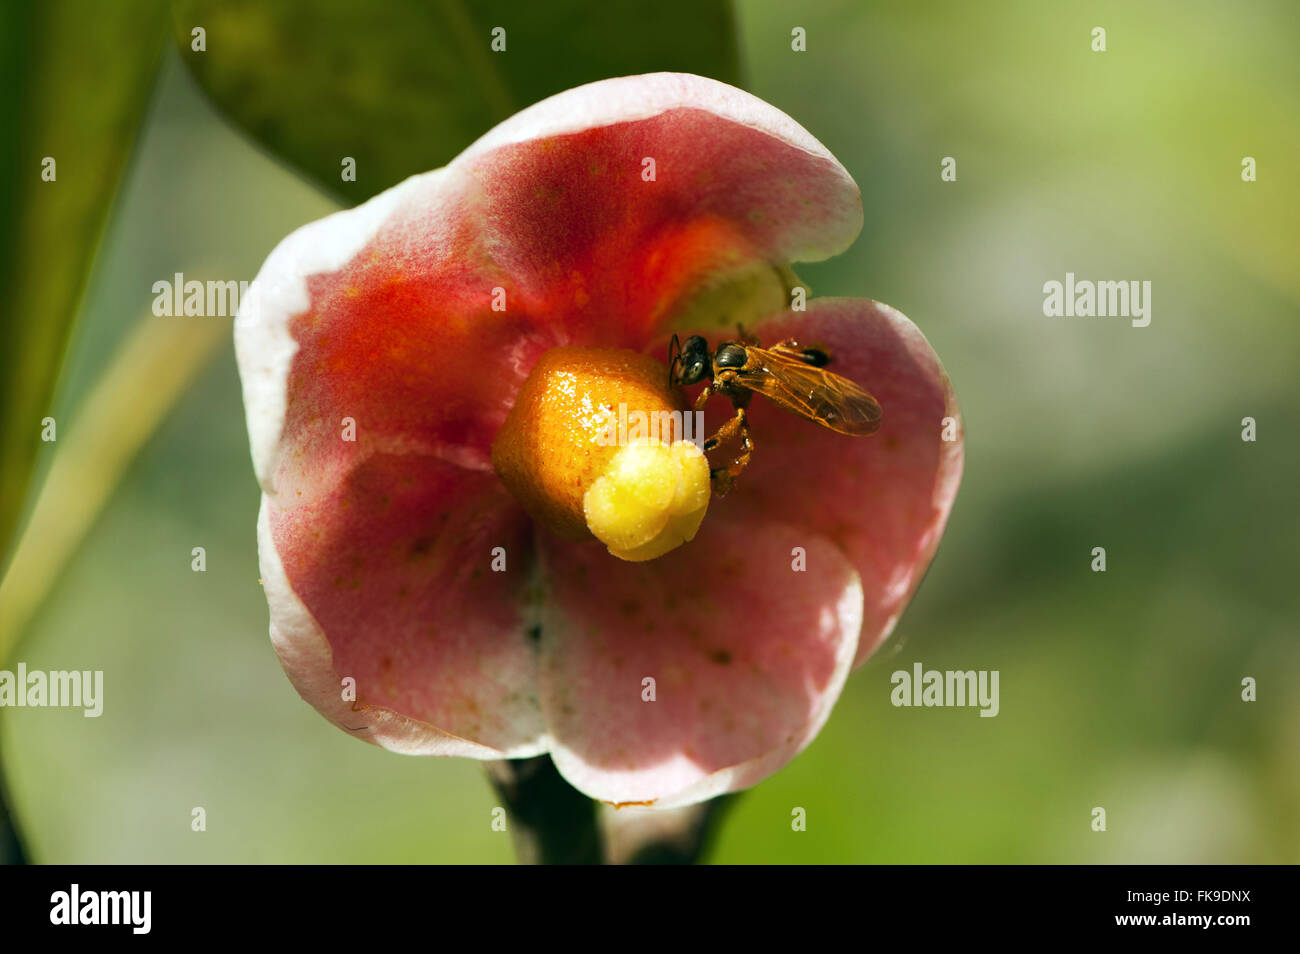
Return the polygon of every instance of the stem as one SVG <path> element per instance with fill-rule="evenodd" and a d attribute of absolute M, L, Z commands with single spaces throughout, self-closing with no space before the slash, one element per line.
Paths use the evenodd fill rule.
<path fill-rule="evenodd" d="M 735 794 L 720 796 L 706 802 L 668 810 L 640 809 L 608 809 L 604 816 L 606 839 L 606 855 L 609 864 L 650 865 L 695 865 L 710 850 L 722 819 L 736 798 Z"/>
<path fill-rule="evenodd" d="M 571 787 L 559 774 L 549 756 L 485 762 L 489 778 L 507 808 L 509 825 L 520 864 L 600 864 L 602 860 L 602 839 L 598 829 L 595 803 Z"/>
<path fill-rule="evenodd" d="M 695 864 L 710 847 L 720 820 L 734 800 L 734 796 L 722 796 L 705 803 L 667 810 L 633 807 L 618 809 L 606 806 L 602 815 L 594 801 L 571 787 L 559 773 L 548 755 L 534 758 L 485 762 L 490 781 L 505 805 L 518 860 L 522 864 Z"/>

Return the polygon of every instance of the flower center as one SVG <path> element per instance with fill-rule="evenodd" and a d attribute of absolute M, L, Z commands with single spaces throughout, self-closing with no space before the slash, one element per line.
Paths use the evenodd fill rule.
<path fill-rule="evenodd" d="M 543 353 L 521 389 L 492 447 L 493 466 L 505 486 L 538 523 L 566 539 L 598 538 L 620 559 L 638 561 L 656 558 L 693 538 L 707 509 L 711 488 L 708 462 L 697 443 L 683 438 L 692 433 L 680 394 L 669 387 L 667 367 L 649 356 L 623 349 L 560 347 Z"/>

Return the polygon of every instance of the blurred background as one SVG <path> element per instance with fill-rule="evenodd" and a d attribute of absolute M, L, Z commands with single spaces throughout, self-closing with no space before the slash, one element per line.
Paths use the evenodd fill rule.
<path fill-rule="evenodd" d="M 606 59 L 585 66 L 600 76 L 676 67 L 728 77 L 796 118 L 839 158 L 862 187 L 867 227 L 848 254 L 798 270 L 817 294 L 871 297 L 897 306 L 925 331 L 950 373 L 967 422 L 966 475 L 938 558 L 892 638 L 851 680 L 826 729 L 794 763 L 735 801 L 708 857 L 714 862 L 1144 862 L 1295 863 L 1300 860 L 1299 482 L 1300 382 L 1300 15 L 1294 2 L 999 3 L 744 0 L 647 13 L 667 40 L 574 16 L 554 29 Z M 258 505 L 227 318 L 153 318 L 153 282 L 173 276 L 251 280 L 270 249 L 293 228 L 361 198 L 319 187 L 297 127 L 274 113 L 317 95 L 295 46 L 266 83 L 226 75 L 275 53 L 275 22 L 250 5 L 181 4 L 155 53 L 138 23 L 121 29 L 114 56 L 160 67 L 156 81 L 127 78 L 143 91 L 138 137 L 98 241 L 48 412 L 58 423 L 58 442 L 41 445 L 16 519 L 28 529 L 0 594 L 0 668 L 105 670 L 104 716 L 87 720 L 78 709 L 0 709 L 0 760 L 10 807 L 30 859 L 40 862 L 511 862 L 511 844 L 488 824 L 496 800 L 476 762 L 402 757 L 347 738 L 297 697 L 270 647 L 253 530 Z M 990 720 L 971 709 L 891 707 L 890 674 L 918 662 L 931 669 L 999 669 L 1002 711 Z M 302 6 L 291 33 L 321 55 L 322 81 L 363 89 L 398 71 L 392 57 L 326 20 L 329 4 Z M 1042 283 L 1076 276 L 1152 282 L 1152 321 L 1044 318 Z M 59 276 L 71 232 L 10 243 L 5 267 L 32 282 Z M 501 116 L 468 108 L 459 137 L 434 138 L 426 164 L 407 169 L 378 147 L 394 179 L 442 162 Z M 331 171 L 354 103 L 328 98 L 302 120 L 318 124 Z M 68 102 L 95 106 L 100 75 L 84 57 L 65 69 Z M 574 82 L 557 64 L 541 89 L 507 76 L 518 106 Z M 530 26 L 507 18 L 513 70 L 550 68 L 526 58 Z M 416 139 L 422 101 L 395 96 L 394 129 Z M 11 346 L 22 322 L 48 326 L 37 298 L 6 330 Z M 207 23 L 207 60 L 195 60 L 188 24 Z M 439 62 L 412 26 L 405 42 L 424 61 Z M 59 156 L 59 181 L 76 180 L 77 156 Z M 450 21 L 484 44 L 488 22 Z M 450 68 L 452 82 L 479 89 L 481 77 Z M 1107 572 L 1090 571 L 1094 546 L 1106 547 Z M 206 573 L 191 572 L 191 549 L 206 548 Z M 1241 181 L 1244 156 L 1256 158 L 1258 182 Z M 807 831 L 790 830 L 794 806 L 807 809 Z M 1258 701 L 1242 701 L 1242 678 L 1257 679 Z M 1093 807 L 1107 809 L 1107 832 L 1091 830 Z M 190 831 L 193 807 L 206 809 L 207 831 Z M 807 52 L 791 51 L 793 27 L 806 29 Z M 1107 51 L 1093 53 L 1091 29 L 1105 27 Z M 957 181 L 940 181 L 945 156 L 956 158 Z M 1257 420 L 1258 440 L 1240 439 L 1245 416 Z M 396 20 L 415 3 L 377 4 Z"/>

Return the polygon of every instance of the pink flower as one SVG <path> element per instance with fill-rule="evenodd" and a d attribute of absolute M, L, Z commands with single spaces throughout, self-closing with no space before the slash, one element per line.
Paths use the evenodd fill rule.
<path fill-rule="evenodd" d="M 963 467 L 959 411 L 939 360 L 915 325 L 889 306 L 863 299 L 816 299 L 790 312 L 780 265 L 826 258 L 847 248 L 862 227 L 861 197 L 850 175 L 819 142 L 787 116 L 747 93 L 694 75 L 658 74 L 603 81 L 556 95 L 496 127 L 449 164 L 293 233 L 267 258 L 235 327 L 254 466 L 263 490 L 258 533 L 274 646 L 296 690 L 329 720 L 394 752 L 492 758 L 549 754 L 571 785 L 604 801 L 680 805 L 752 785 L 787 763 L 822 727 L 847 677 L 891 631 L 936 550 Z M 648 563 L 623 563 L 596 540 L 571 543 L 536 527 L 492 470 L 491 446 L 524 380 L 543 352 L 564 344 L 636 349 L 663 361 L 669 333 L 730 337 L 737 315 L 766 345 L 789 336 L 827 346 L 836 371 L 869 389 L 884 409 L 882 428 L 872 437 L 844 437 L 755 398 L 749 415 L 757 449 L 728 497 L 714 500 L 694 540 Z"/>

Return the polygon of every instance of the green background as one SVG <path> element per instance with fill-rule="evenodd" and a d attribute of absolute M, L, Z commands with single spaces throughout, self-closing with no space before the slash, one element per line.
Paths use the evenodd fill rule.
<path fill-rule="evenodd" d="M 737 799 L 709 857 L 716 862 L 1300 862 L 1300 589 L 1297 585 L 1300 339 L 1300 80 L 1293 64 L 1300 32 L 1294 3 L 888 3 L 743 1 L 735 6 L 744 85 L 806 126 L 843 162 L 862 188 L 867 227 L 851 251 L 831 262 L 799 268 L 816 293 L 870 297 L 896 305 L 924 330 L 950 372 L 967 422 L 966 473 L 938 558 L 893 637 L 850 681 L 825 730 L 790 766 Z M 274 658 L 257 566 L 254 527 L 258 502 L 229 337 L 133 463 L 3 667 L 105 670 L 105 715 L 86 720 L 78 709 L 0 712 L 0 752 L 13 808 L 31 856 L 39 862 L 509 862 L 509 837 L 489 828 L 495 799 L 476 762 L 398 756 L 347 738 L 296 696 Z M 225 121 L 170 51 L 85 299 L 54 407 L 62 435 L 74 433 L 80 401 L 152 301 L 151 284 L 176 272 L 251 279 L 273 245 L 292 229 L 339 206 Z M 890 674 L 920 661 L 928 668 L 1000 670 L 1001 714 L 890 706 Z M 1151 280 L 1153 322 L 1044 318 L 1042 284 L 1070 271 L 1080 278 Z M 1258 159 L 1258 182 L 1240 180 L 1242 156 Z M 1108 572 L 1090 571 L 1092 547 L 1106 547 Z M 942 157 L 957 158 L 957 182 L 939 180 Z M 791 27 L 807 29 L 807 53 L 790 50 Z M 190 571 L 193 546 L 206 547 L 207 573 Z M 1108 51 L 1091 52 L 1092 27 L 1106 27 Z M 190 831 L 192 807 L 207 809 L 207 832 Z M 1258 421 L 1258 441 L 1240 440 L 1244 416 Z M 1258 702 L 1241 701 L 1245 676 L 1258 680 Z M 1107 809 L 1107 832 L 1090 829 L 1094 806 Z M 807 831 L 791 831 L 792 808 L 807 809 Z"/>

